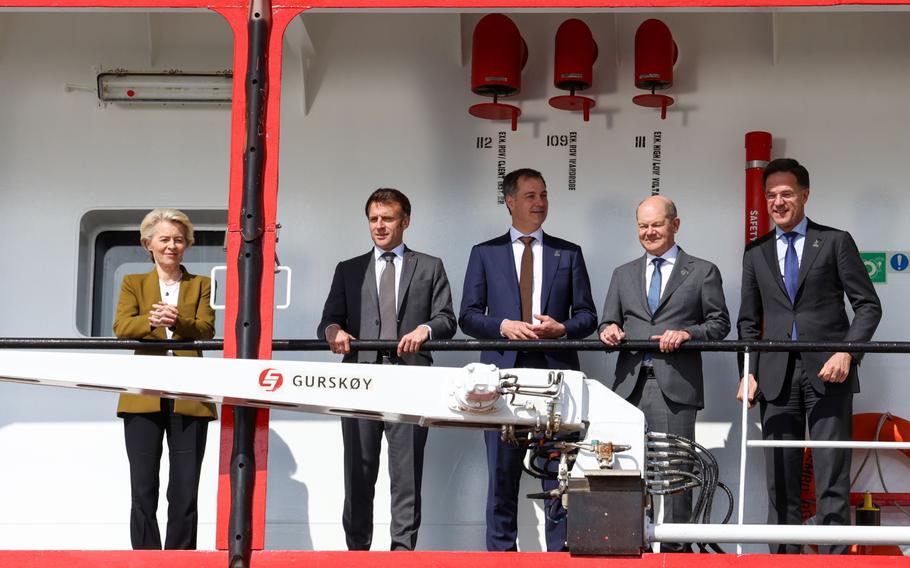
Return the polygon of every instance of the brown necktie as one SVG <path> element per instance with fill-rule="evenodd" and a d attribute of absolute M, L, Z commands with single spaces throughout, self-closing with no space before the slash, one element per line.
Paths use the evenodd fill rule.
<path fill-rule="evenodd" d="M 521 259 L 520 274 L 519 282 L 520 290 L 522 320 L 528 323 L 532 323 L 533 285 L 533 260 L 532 243 L 536 238 L 529 236 L 523 236 L 518 239 L 524 244 L 524 248 Z"/>

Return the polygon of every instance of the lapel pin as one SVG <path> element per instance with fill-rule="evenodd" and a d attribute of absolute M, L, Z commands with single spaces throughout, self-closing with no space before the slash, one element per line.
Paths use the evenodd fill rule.
<path fill-rule="evenodd" d="M 688 274 L 688 270 L 686 269 L 682 269 L 681 271 L 681 275 L 683 276 L 687 276 Z"/>
<path fill-rule="evenodd" d="M 819 240 L 817 239 L 812 243 L 813 248 L 819 248 L 820 244 Z"/>
<path fill-rule="evenodd" d="M 559 257 L 561 252 L 560 250 L 554 250 L 554 255 L 555 257 Z"/>

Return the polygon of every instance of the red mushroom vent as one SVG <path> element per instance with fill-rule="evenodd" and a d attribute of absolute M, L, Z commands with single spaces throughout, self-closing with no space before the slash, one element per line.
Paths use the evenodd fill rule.
<path fill-rule="evenodd" d="M 673 67 L 678 57 L 678 49 L 666 24 L 656 19 L 649 19 L 642 23 L 637 30 L 635 38 L 635 86 L 640 89 L 651 90 L 650 94 L 640 95 L 633 98 L 633 102 L 641 106 L 661 109 L 661 118 L 666 119 L 666 108 L 674 103 L 674 99 L 668 96 L 654 93 L 658 90 L 665 90 L 673 85 Z"/>
<path fill-rule="evenodd" d="M 514 22 L 503 14 L 490 14 L 481 19 L 473 31 L 471 88 L 474 93 L 494 98 L 493 103 L 483 103 L 471 106 L 469 111 L 473 116 L 493 120 L 512 120 L 512 130 L 517 130 L 517 120 L 521 113 L 520 108 L 498 102 L 498 98 L 518 94 L 521 89 L 521 72 L 527 62 L 528 55 L 527 46 Z"/>
<path fill-rule="evenodd" d="M 557 31 L 555 45 L 554 83 L 557 88 L 569 91 L 570 95 L 564 95 L 551 98 L 549 104 L 557 109 L 583 112 L 585 121 L 589 121 L 589 111 L 595 104 L 594 99 L 576 95 L 576 91 L 588 89 L 593 82 L 593 65 L 598 55 L 597 45 L 588 26 L 580 19 L 569 19 L 562 23 Z"/>

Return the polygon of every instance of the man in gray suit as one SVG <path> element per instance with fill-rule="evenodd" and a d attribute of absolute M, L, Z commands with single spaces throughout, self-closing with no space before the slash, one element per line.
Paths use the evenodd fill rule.
<path fill-rule="evenodd" d="M 639 240 L 646 252 L 644 256 L 618 267 L 613 273 L 600 324 L 600 339 L 607 345 L 616 346 L 624 339 L 659 340 L 660 352 L 623 351 L 618 355 L 613 390 L 644 411 L 649 430 L 670 433 L 694 440 L 696 412 L 704 406 L 704 394 L 701 353 L 675 350 L 687 340 L 720 340 L 727 335 L 731 326 L 723 292 L 721 274 L 713 263 L 686 254 L 674 241 L 681 224 L 674 203 L 665 197 L 653 196 L 641 201 L 636 214 Z M 690 523 L 692 494 L 687 491 L 664 500 L 665 518 L 668 522 Z M 663 543 L 662 550 L 681 551 L 688 548 L 676 543 Z"/>
<path fill-rule="evenodd" d="M 411 208 L 408 198 L 396 189 L 377 189 L 368 199 L 365 208 L 374 247 L 369 253 L 338 263 L 317 334 L 326 340 L 334 353 L 344 354 L 344 362 L 389 364 L 432 365 L 432 355 L 419 349 L 427 339 L 449 339 L 455 334 L 456 326 L 448 280 L 441 259 L 408 249 L 403 243 L 403 233 L 409 225 Z M 370 550 L 373 530 L 373 501 L 379 466 L 382 435 L 384 431 L 388 444 L 392 503 L 391 530 L 391 550 L 413 550 L 416 544 L 421 512 L 421 480 L 427 429 L 420 426 L 342 417 L 342 432 L 344 444 L 345 494 L 343 523 L 349 550 Z M 352 353 L 350 342 L 356 338 L 398 340 L 397 350 L 388 352 L 364 351 Z"/>
<path fill-rule="evenodd" d="M 750 340 L 855 342 L 870 341 L 883 313 L 879 299 L 850 233 L 815 223 L 805 216 L 805 205 L 810 195 L 809 171 L 796 160 L 784 158 L 770 161 L 763 174 L 768 210 L 776 228 L 748 245 L 744 251 L 740 309 L 738 323 L 740 339 Z M 812 440 L 851 440 L 853 394 L 859 392 L 858 365 L 862 354 L 842 352 L 766 352 L 750 358 L 748 398 L 760 402 L 763 438 L 775 440 L 804 440 L 807 428 Z M 816 486 L 816 518 L 819 525 L 849 525 L 851 449 L 816 448 L 812 452 Z M 765 454 L 769 504 L 769 524 L 801 524 L 801 480 L 804 449 L 767 448 Z M 801 545 L 771 544 L 772 553 L 799 553 Z M 822 553 L 847 553 L 848 545 L 820 546 Z M 851 303 L 854 318 L 850 322 L 844 300 L 845 294 Z M 738 398 L 743 399 L 742 379 Z"/>

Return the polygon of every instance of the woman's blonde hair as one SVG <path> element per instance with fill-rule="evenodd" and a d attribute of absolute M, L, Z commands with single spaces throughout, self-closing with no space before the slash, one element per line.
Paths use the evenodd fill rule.
<path fill-rule="evenodd" d="M 155 228 L 160 222 L 168 222 L 177 224 L 183 227 L 185 240 L 188 248 L 194 244 L 194 227 L 188 216 L 180 210 L 171 208 L 156 208 L 148 213 L 143 219 L 140 225 L 140 242 L 143 247 L 147 249 L 149 243 L 154 236 Z"/>

